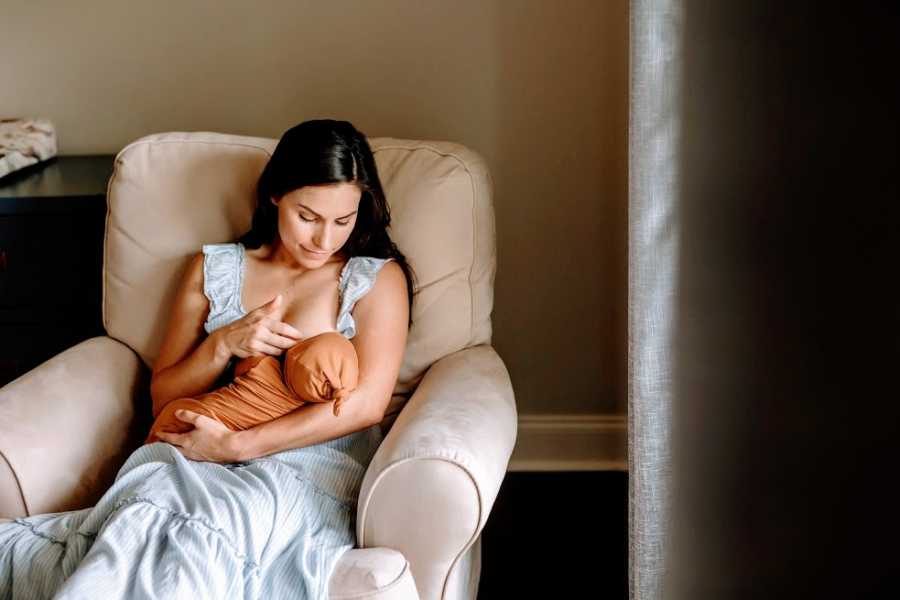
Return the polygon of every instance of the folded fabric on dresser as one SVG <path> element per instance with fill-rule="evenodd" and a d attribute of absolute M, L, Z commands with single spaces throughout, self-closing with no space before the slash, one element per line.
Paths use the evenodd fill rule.
<path fill-rule="evenodd" d="M 0 178 L 12 172 L 48 159 L 57 154 L 57 139 L 54 125 L 48 119 L 28 118 L 0 119 Z"/>

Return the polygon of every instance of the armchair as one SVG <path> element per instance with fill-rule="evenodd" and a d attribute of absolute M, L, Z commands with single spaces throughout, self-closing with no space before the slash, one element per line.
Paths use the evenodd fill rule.
<path fill-rule="evenodd" d="M 483 159 L 460 144 L 377 138 L 370 140 L 392 213 L 392 236 L 419 276 L 404 362 L 382 428 L 386 435 L 363 480 L 356 520 L 358 547 L 341 557 L 330 580 L 330 598 L 425 599 L 475 598 L 480 574 L 480 535 L 499 489 L 516 439 L 516 407 L 506 366 L 490 345 L 495 258 L 495 238 L 490 177 Z M 0 518 L 79 509 L 94 504 L 111 483 L 126 457 L 140 444 L 150 424 L 149 373 L 156 358 L 178 281 L 189 258 L 202 244 L 235 240 L 250 224 L 257 178 L 278 140 L 209 133 L 167 133 L 142 137 L 119 152 L 109 186 L 103 273 L 103 319 L 107 335 L 81 342 L 0 389 Z"/>

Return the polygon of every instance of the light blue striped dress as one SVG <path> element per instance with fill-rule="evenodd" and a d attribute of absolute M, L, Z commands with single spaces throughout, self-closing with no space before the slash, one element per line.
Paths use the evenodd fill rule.
<path fill-rule="evenodd" d="M 321 444 L 285 451 L 243 463 L 221 464 L 187 460 L 170 444 L 160 442 L 140 447 L 125 462 L 112 485 L 94 508 L 31 516 L 0 525 L 0 599 L 224 599 L 327 599 L 328 580 L 340 555 L 355 545 L 356 502 L 364 472 L 382 439 L 380 428 L 376 426 Z M 212 331 L 246 314 L 240 301 L 245 249 L 239 244 L 204 245 L 204 290 L 211 304 L 206 329 Z M 351 311 L 357 300 L 368 292 L 386 259 L 354 256 L 346 264 L 340 278 L 341 304 L 337 330 L 349 338 L 356 334 Z"/>

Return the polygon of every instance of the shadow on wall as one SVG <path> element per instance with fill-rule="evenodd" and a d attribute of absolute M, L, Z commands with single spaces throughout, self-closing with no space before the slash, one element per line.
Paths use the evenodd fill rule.
<path fill-rule="evenodd" d="M 495 345 L 512 373 L 520 413 L 625 414 L 626 364 L 627 109 L 628 3 L 622 0 L 613 2 L 527 2 L 495 6 L 497 53 L 500 59 L 495 108 L 497 128 L 489 153 L 494 174 L 499 252 L 494 321 Z"/>

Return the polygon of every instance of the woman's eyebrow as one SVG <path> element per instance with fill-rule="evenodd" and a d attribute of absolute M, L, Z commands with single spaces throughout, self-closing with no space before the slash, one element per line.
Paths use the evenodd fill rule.
<path fill-rule="evenodd" d="M 304 204 L 298 202 L 298 206 L 301 207 L 306 210 L 318 217 L 322 218 L 322 215 L 320 215 L 305 205 L 302 205 Z M 353 211 L 347 215 L 341 217 L 337 217 L 337 219 L 342 219 L 347 218 L 357 213 L 357 211 Z"/>

